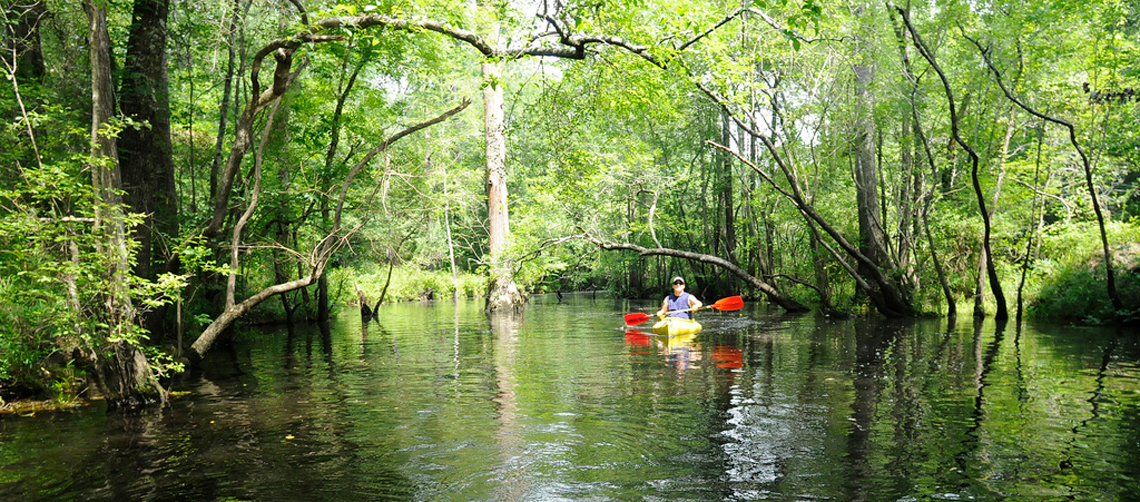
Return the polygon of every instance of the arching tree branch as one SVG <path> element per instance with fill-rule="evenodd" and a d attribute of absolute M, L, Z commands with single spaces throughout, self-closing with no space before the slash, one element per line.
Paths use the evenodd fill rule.
<path fill-rule="evenodd" d="M 789 312 L 808 312 L 808 308 L 783 294 L 773 286 L 748 273 L 738 266 L 729 261 L 719 257 L 705 254 L 667 248 L 648 248 L 628 243 L 615 243 L 605 242 L 587 233 L 583 233 L 581 237 L 593 243 L 603 250 L 626 250 L 636 252 L 643 256 L 670 256 L 709 264 L 723 268 L 764 293 L 769 300 Z"/>
<path fill-rule="evenodd" d="M 298 279 L 268 287 L 239 303 L 235 302 L 230 291 L 225 310 L 203 332 L 191 346 L 191 356 L 200 361 L 219 335 L 223 332 L 235 321 L 255 306 L 275 295 L 285 293 L 314 284 L 322 276 L 330 258 L 339 249 L 366 223 L 366 218 L 354 227 L 346 229 L 341 227 L 342 211 L 348 190 L 357 175 L 376 154 L 386 149 L 400 139 L 450 118 L 470 105 L 470 100 L 465 99 L 461 104 L 436 117 L 409 127 L 388 138 L 373 150 L 372 154 L 359 162 L 344 179 L 338 199 L 332 227 L 327 234 L 304 259 L 309 270 L 307 275 Z M 243 217 L 243 221 L 251 213 L 256 202 L 256 188 L 255 197 Z M 237 248 L 237 235 L 241 230 L 241 224 L 235 228 L 234 248 Z M 266 124 L 267 129 L 272 125 Z"/>

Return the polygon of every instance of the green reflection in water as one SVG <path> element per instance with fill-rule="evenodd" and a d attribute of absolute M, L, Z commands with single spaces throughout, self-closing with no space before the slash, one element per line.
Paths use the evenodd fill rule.
<path fill-rule="evenodd" d="M 756 309 L 700 316 L 706 328 L 695 336 L 671 339 L 622 328 L 621 314 L 654 309 L 654 304 L 569 295 L 564 302 L 539 298 L 521 315 L 486 317 L 479 302 L 388 305 L 380 308 L 379 322 L 364 323 L 348 313 L 329 326 L 250 330 L 214 352 L 200 373 L 183 376 L 175 385 L 191 392 L 166 408 L 136 416 L 106 415 L 100 409 L 0 419 L 0 498 L 23 500 L 762 500 L 1131 500 L 1140 492 L 1140 351 L 1135 335 L 1109 331 L 1038 325 L 1000 326 L 991 321 L 950 325 L 944 320 L 901 322 L 874 320 L 836 321 L 810 316 L 789 317 Z"/>

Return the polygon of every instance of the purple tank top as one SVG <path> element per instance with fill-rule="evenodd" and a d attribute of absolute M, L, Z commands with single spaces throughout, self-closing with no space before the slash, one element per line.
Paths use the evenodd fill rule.
<path fill-rule="evenodd" d="M 691 296 L 687 291 L 678 296 L 671 294 L 666 298 L 669 312 L 670 311 L 689 309 L 689 297 Z M 682 312 L 680 313 L 669 314 L 668 317 L 677 317 L 687 319 L 691 319 L 691 312 Z"/>

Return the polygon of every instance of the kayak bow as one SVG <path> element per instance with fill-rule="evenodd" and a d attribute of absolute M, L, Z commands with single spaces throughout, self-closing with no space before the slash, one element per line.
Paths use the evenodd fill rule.
<path fill-rule="evenodd" d="M 675 336 L 696 333 L 702 329 L 702 325 L 693 320 L 676 317 L 667 317 L 657 322 L 653 327 L 653 333 L 660 335 Z"/>

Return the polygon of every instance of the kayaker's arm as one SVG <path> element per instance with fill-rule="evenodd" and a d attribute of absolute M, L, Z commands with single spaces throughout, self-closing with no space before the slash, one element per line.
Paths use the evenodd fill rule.
<path fill-rule="evenodd" d="M 700 308 L 704 304 L 694 296 L 690 294 L 689 297 L 689 309 L 695 309 Z"/>
<path fill-rule="evenodd" d="M 668 297 L 666 297 L 663 301 L 661 308 L 657 313 L 656 315 L 659 317 L 664 317 L 665 313 L 668 312 Z"/>

